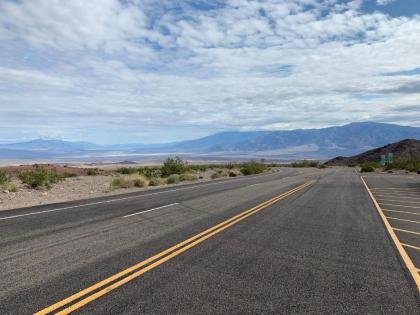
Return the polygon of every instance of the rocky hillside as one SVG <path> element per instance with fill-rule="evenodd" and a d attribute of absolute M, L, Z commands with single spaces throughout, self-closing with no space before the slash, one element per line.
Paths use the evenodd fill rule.
<path fill-rule="evenodd" d="M 379 148 L 371 150 L 365 152 L 354 156 L 348 157 L 344 157 L 340 156 L 335 158 L 331 160 L 326 163 L 328 165 L 344 165 L 359 164 L 373 162 L 379 162 L 381 158 L 381 155 L 386 155 L 389 153 L 394 153 L 395 158 L 408 157 L 415 157 L 420 158 L 420 140 L 410 139 L 406 139 L 395 143 L 389 144 Z"/>

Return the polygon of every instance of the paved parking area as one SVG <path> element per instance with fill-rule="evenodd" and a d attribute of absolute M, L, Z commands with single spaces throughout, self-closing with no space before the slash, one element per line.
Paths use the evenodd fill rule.
<path fill-rule="evenodd" d="M 410 270 L 413 274 L 413 278 L 420 279 L 420 175 L 371 174 L 362 177 L 369 190 L 372 195 L 372 199 L 377 203 L 379 212 L 383 214 L 382 218 L 386 220 L 385 225 L 389 230 L 390 234 L 394 233 L 397 239 L 393 239 L 397 246 L 402 248 L 401 256 L 407 255 L 409 261 L 403 258 L 409 270 L 410 260 L 415 270 Z"/>

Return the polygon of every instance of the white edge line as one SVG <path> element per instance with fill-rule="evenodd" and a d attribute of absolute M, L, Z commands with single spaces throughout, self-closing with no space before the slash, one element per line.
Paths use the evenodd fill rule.
<path fill-rule="evenodd" d="M 142 211 L 128 215 L 122 217 L 125 218 L 141 214 L 153 211 L 160 209 L 166 208 L 169 207 L 180 204 L 178 203 L 174 203 L 170 204 L 154 208 L 148 210 Z"/>
<path fill-rule="evenodd" d="M 257 178 L 269 176 L 278 174 L 278 172 L 270 173 L 271 174 L 260 175 L 249 177 L 245 177 L 236 179 L 232 179 L 218 182 L 201 184 L 188 187 L 183 187 L 175 189 L 171 189 L 163 191 L 156 192 L 144 194 L 142 195 L 119 198 L 109 200 L 90 203 L 53 209 L 17 215 L 5 217 L 0 217 L 0 221 L 2 220 L 6 220 L 21 217 L 29 216 L 46 213 L 59 211 L 88 206 L 109 203 L 119 201 L 132 199 L 145 197 L 155 195 L 177 191 L 183 190 L 190 189 L 198 188 L 207 186 L 220 184 L 253 178 Z"/>

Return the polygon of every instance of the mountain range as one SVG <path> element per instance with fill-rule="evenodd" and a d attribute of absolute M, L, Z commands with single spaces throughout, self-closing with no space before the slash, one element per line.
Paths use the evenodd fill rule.
<path fill-rule="evenodd" d="M 278 131 L 235 131 L 223 132 L 193 140 L 162 144 L 126 144 L 100 145 L 87 142 L 74 142 L 59 140 L 52 140 L 38 139 L 26 142 L 6 144 L 0 144 L 0 159 L 4 158 L 11 159 L 43 157 L 41 158 L 67 157 L 85 155 L 92 156 L 117 152 L 128 155 L 155 154 L 184 154 L 204 156 L 251 157 L 290 159 L 328 159 L 339 155 L 343 156 L 356 154 L 391 143 L 406 139 L 420 139 L 420 128 L 373 122 L 360 122 L 346 125 L 319 129 L 302 129 Z"/>

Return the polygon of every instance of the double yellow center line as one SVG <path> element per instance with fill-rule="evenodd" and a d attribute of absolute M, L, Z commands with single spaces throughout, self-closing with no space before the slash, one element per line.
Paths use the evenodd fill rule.
<path fill-rule="evenodd" d="M 206 230 L 159 253 L 91 286 L 54 304 L 39 311 L 34 315 L 42 315 L 51 313 L 55 311 L 56 314 L 68 314 L 78 309 L 115 289 L 140 276 L 150 270 L 158 266 L 188 250 L 209 238 L 252 215 L 277 202 L 313 184 L 315 181 L 311 180 L 275 197 L 241 213 Z M 75 303 L 65 307 L 72 302 Z"/>

